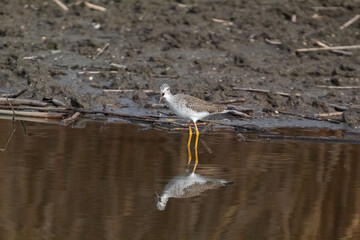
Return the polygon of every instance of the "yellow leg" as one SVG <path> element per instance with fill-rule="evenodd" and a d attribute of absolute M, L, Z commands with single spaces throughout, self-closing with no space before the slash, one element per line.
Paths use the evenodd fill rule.
<path fill-rule="evenodd" d="M 198 154 L 197 150 L 198 144 L 199 132 L 195 121 L 194 123 L 196 131 L 196 135 L 195 150 L 195 163 L 194 167 L 193 172 L 194 173 L 198 164 Z"/>
<path fill-rule="evenodd" d="M 198 164 L 198 156 L 197 147 L 195 147 L 195 164 L 193 169 L 193 173 L 195 173 L 196 168 Z"/>
<path fill-rule="evenodd" d="M 198 144 L 199 132 L 195 121 L 194 123 L 196 131 L 196 136 L 195 149 L 197 149 Z"/>
<path fill-rule="evenodd" d="M 192 135 L 191 125 L 189 123 L 189 133 L 188 146 L 190 146 Z"/>
<path fill-rule="evenodd" d="M 191 125 L 189 123 L 189 135 L 188 146 L 187 144 L 188 148 L 188 166 L 190 163 L 192 158 L 191 155 L 190 145 L 191 141 L 192 135 Z"/>

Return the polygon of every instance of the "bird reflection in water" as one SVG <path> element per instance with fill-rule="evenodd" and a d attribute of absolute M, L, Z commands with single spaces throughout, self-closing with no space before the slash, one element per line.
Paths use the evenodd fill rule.
<path fill-rule="evenodd" d="M 187 169 L 184 174 L 173 178 L 169 182 L 165 187 L 161 195 L 162 196 L 157 195 L 157 208 L 161 211 L 165 209 L 167 203 L 170 198 L 188 198 L 200 195 L 203 192 L 207 190 L 214 189 L 227 185 L 234 183 L 223 179 L 215 179 L 203 177 L 199 174 L 195 174 L 194 172 L 190 173 Z"/>

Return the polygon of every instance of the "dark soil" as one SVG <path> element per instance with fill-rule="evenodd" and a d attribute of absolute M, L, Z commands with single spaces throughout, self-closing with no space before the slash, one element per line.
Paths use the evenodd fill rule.
<path fill-rule="evenodd" d="M 28 87 L 28 91 L 20 97 L 34 99 L 55 98 L 70 104 L 71 98 L 86 108 L 123 111 L 122 105 L 128 105 L 133 109 L 156 113 L 157 109 L 148 108 L 160 98 L 157 94 L 144 94 L 140 92 L 124 93 L 103 93 L 102 89 L 114 88 L 129 89 L 152 89 L 157 92 L 162 83 L 167 82 L 175 93 L 183 92 L 213 102 L 243 97 L 247 100 L 239 106 L 254 109 L 254 118 L 277 118 L 282 112 L 309 116 L 320 113 L 335 112 L 333 105 L 348 107 L 348 111 L 342 116 L 338 117 L 339 121 L 347 122 L 356 128 L 359 124 L 360 89 L 333 89 L 318 86 L 360 86 L 360 50 L 353 50 L 351 56 L 325 51 L 296 54 L 295 49 L 307 47 L 316 47 L 314 39 L 331 46 L 360 44 L 360 20 L 341 31 L 339 27 L 360 12 L 360 4 L 356 1 L 333 0 L 329 1 L 290 1 L 270 0 L 266 1 L 214 0 L 143 1 L 121 0 L 110 1 L 94 0 L 89 2 L 107 8 L 105 12 L 90 9 L 83 4 L 77 5 L 72 1 L 62 0 L 71 9 L 66 12 L 52 1 L 3 0 L 0 4 L 0 93 L 12 93 Z M 237 87 L 270 90 L 269 94 L 233 90 Z M 110 44 L 99 57 L 93 58 L 105 44 Z M 283 97 L 274 92 L 290 93 L 291 97 Z M 95 75 L 87 71 L 99 71 Z M 279 41 L 279 46 L 270 41 Z M 111 62 L 119 65 L 111 67 Z M 297 98 L 296 93 L 302 94 Z"/>

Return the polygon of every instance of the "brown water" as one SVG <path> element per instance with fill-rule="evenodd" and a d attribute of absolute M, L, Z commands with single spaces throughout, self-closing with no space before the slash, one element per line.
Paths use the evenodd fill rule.
<path fill-rule="evenodd" d="M 81 129 L 27 122 L 27 137 L 18 127 L 6 151 L 0 153 L 0 239 L 219 239 L 360 239 L 360 145 L 307 142 L 265 141 L 243 142 L 236 141 L 233 134 L 208 134 L 201 137 L 208 147 L 199 141 L 199 163 L 195 178 L 223 179 L 234 182 L 229 185 L 215 187 L 190 198 L 169 198 L 163 211 L 158 211 L 155 192 L 161 195 L 167 184 L 183 178 L 175 178 L 185 173 L 187 158 L 187 133 L 172 133 L 154 130 L 143 130 L 138 126 L 116 123 L 89 123 L 86 128 Z M 8 121 L 0 120 L 0 148 L 5 144 L 11 125 Z"/>

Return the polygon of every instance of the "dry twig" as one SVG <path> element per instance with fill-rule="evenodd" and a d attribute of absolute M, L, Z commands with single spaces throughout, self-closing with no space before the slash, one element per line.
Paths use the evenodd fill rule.
<path fill-rule="evenodd" d="M 258 89 L 246 88 L 242 88 L 234 87 L 233 90 L 237 90 L 253 92 L 264 93 L 269 93 L 272 91 L 268 90 Z M 274 92 L 277 94 L 284 97 L 291 97 L 292 95 L 288 93 L 280 92 Z M 300 97 L 301 95 L 300 93 L 296 93 L 295 95 L 296 97 Z"/>
<path fill-rule="evenodd" d="M 102 49 L 92 58 L 95 59 L 101 55 L 109 46 L 111 44 L 107 43 L 106 43 Z"/>
<path fill-rule="evenodd" d="M 2 97 L 15 98 L 21 95 L 27 91 L 28 89 L 27 87 L 23 89 L 18 91 L 17 93 L 11 94 L 3 94 L 1 95 Z"/>
<path fill-rule="evenodd" d="M 68 11 L 70 9 L 68 7 L 59 0 L 53 0 L 57 5 L 65 11 Z"/>
<path fill-rule="evenodd" d="M 244 98 L 239 98 L 235 99 L 231 99 L 217 102 L 214 103 L 218 104 L 230 104 L 235 103 L 244 102 L 247 100 Z"/>
<path fill-rule="evenodd" d="M 16 99 L 12 98 L 8 99 L 4 98 L 0 98 L 0 105 L 6 105 L 10 102 L 13 105 L 24 105 L 39 106 L 44 107 L 49 105 L 48 103 L 36 100 L 20 99 Z"/>
<path fill-rule="evenodd" d="M 85 6 L 91 9 L 97 10 L 100 11 L 105 12 L 107 9 L 98 5 L 93 4 L 86 1 L 82 2 L 86 5 Z M 82 3 L 81 1 L 80 3 Z"/>
<path fill-rule="evenodd" d="M 323 88 L 336 89 L 343 90 L 350 89 L 348 90 L 355 89 L 360 89 L 360 86 L 334 86 L 320 85 L 316 85 L 316 87 Z"/>
<path fill-rule="evenodd" d="M 341 26 L 340 25 L 339 29 L 342 30 L 346 28 L 352 24 L 360 18 L 360 14 L 358 14 L 356 15 Z"/>
<path fill-rule="evenodd" d="M 180 76 L 178 75 L 168 75 L 154 74 L 149 74 L 150 77 L 159 78 L 177 78 Z"/>
<path fill-rule="evenodd" d="M 282 42 L 279 40 L 272 39 L 274 40 L 268 39 L 266 37 L 265 41 L 270 44 L 273 45 L 282 45 Z"/>
<path fill-rule="evenodd" d="M 330 113 L 325 113 L 315 114 L 314 116 L 315 118 L 322 117 L 327 117 L 342 116 L 343 114 L 343 112 L 334 112 Z"/>
<path fill-rule="evenodd" d="M 346 55 L 351 55 L 354 53 L 350 52 L 341 50 L 329 50 L 332 52 L 341 54 Z M 320 46 L 323 47 L 327 48 L 331 46 L 329 46 L 317 40 L 315 40 L 315 43 Z"/>
<path fill-rule="evenodd" d="M 153 90 L 146 89 L 142 90 L 126 89 L 104 89 L 101 91 L 106 92 L 112 92 L 125 93 L 139 91 L 143 91 L 145 93 L 152 93 L 155 91 Z"/>
<path fill-rule="evenodd" d="M 233 22 L 220 19 L 217 19 L 213 18 L 212 21 L 216 23 L 220 23 L 224 25 L 225 26 L 233 26 L 234 25 Z"/>
<path fill-rule="evenodd" d="M 35 112 L 19 111 L 7 110 L 0 110 L 0 114 L 10 115 L 23 116 L 31 117 L 46 118 L 62 118 L 64 114 L 65 113 L 53 113 Z"/>
<path fill-rule="evenodd" d="M 348 46 L 341 46 L 329 47 L 313 48 L 301 48 L 296 50 L 296 52 L 308 52 L 319 51 L 323 51 L 328 50 L 326 51 L 335 50 L 354 49 L 359 49 L 360 47 L 360 45 L 352 45 Z"/>

